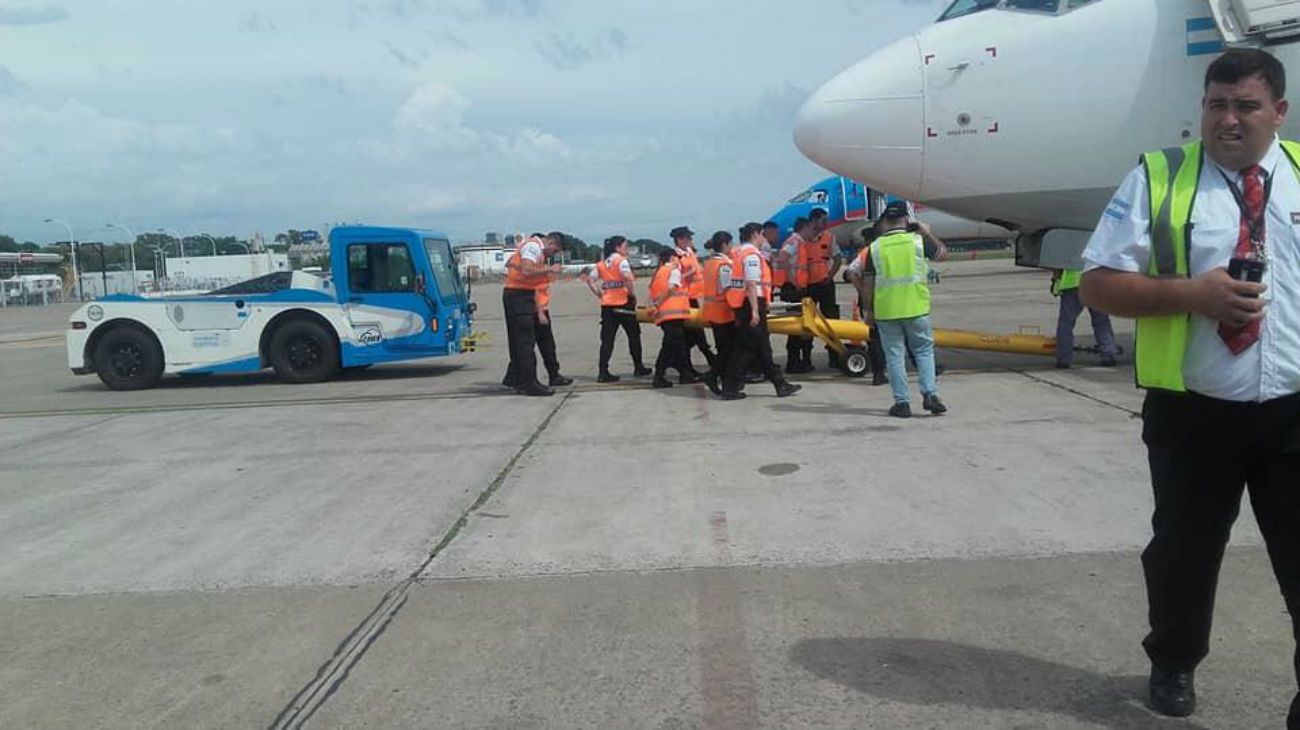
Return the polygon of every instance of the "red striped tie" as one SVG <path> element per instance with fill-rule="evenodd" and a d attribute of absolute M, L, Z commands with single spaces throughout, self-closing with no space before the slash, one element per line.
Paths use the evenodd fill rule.
<path fill-rule="evenodd" d="M 1244 204 L 1239 226 L 1239 236 L 1234 256 L 1240 258 L 1244 258 L 1251 254 L 1252 246 L 1250 227 L 1250 221 L 1260 219 L 1264 200 L 1264 193 L 1261 178 L 1263 171 L 1259 165 L 1253 165 L 1242 171 L 1243 181 L 1243 192 L 1242 196 Z M 1245 350 L 1258 341 L 1261 322 L 1257 320 L 1237 329 L 1220 322 L 1218 333 L 1234 356 Z M 1259 231 L 1260 245 L 1264 243 L 1264 230 Z"/>

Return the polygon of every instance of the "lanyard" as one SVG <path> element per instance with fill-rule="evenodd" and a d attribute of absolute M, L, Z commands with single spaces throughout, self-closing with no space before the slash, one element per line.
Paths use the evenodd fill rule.
<path fill-rule="evenodd" d="M 1242 191 L 1221 169 L 1220 173 L 1232 194 L 1242 216 L 1246 221 L 1250 242 L 1254 245 L 1262 246 L 1264 242 L 1266 214 L 1274 179 L 1274 175 L 1272 171 L 1266 173 L 1266 181 L 1258 216 L 1250 216 Z"/>

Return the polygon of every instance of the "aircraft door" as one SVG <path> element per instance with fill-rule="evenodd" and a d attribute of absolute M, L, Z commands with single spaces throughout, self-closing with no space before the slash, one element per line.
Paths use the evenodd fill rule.
<path fill-rule="evenodd" d="M 864 187 L 861 183 L 841 177 L 842 197 L 844 207 L 843 214 L 845 220 L 861 220 L 869 217 L 865 185 Z"/>
<path fill-rule="evenodd" d="M 1300 0 L 1227 0 L 1220 2 L 1211 2 L 1210 7 L 1214 21 L 1225 42 L 1230 45 L 1258 43 L 1269 44 L 1296 40 L 1300 33 Z"/>

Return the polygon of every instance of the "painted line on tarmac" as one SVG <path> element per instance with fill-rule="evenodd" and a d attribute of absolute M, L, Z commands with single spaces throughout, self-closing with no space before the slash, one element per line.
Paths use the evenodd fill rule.
<path fill-rule="evenodd" d="M 468 523 L 469 517 L 481 508 L 505 481 L 518 463 L 540 437 L 574 393 L 571 389 L 559 401 L 491 482 L 479 494 L 473 503 L 462 512 L 458 519 L 447 531 L 420 565 L 402 582 L 388 591 L 373 610 L 345 637 L 328 660 L 321 665 L 313 679 L 298 692 L 282 710 L 270 726 L 270 730 L 288 730 L 302 727 L 332 697 L 375 642 L 384 632 L 407 602 L 410 590 L 421 574 L 454 540 Z"/>
<path fill-rule="evenodd" d="M 710 729 L 759 727 L 757 694 L 747 642 L 744 612 L 735 574 L 730 570 L 701 571 L 697 576 L 697 618 L 701 673 L 701 693 L 703 700 L 703 727 Z M 725 511 L 713 512 L 710 521 L 711 540 L 715 559 L 721 567 L 729 567 L 732 562 L 728 523 Z"/>
<path fill-rule="evenodd" d="M 0 349 L 31 349 L 45 347 L 63 346 L 66 340 L 61 336 L 53 336 L 49 337 L 42 337 L 8 340 L 0 341 Z"/>

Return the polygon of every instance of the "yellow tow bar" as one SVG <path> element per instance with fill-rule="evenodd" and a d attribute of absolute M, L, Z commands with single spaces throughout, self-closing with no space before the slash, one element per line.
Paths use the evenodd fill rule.
<path fill-rule="evenodd" d="M 814 299 L 804 298 L 799 313 L 769 315 L 768 323 L 769 331 L 774 334 L 816 338 L 841 355 L 847 355 L 846 370 L 852 375 L 859 376 L 867 371 L 865 344 L 870 335 L 870 325 L 859 321 L 826 318 L 820 311 Z M 1049 356 L 1054 356 L 1055 339 L 1037 334 L 1018 333 L 1008 334 L 937 328 L 934 332 L 935 347 Z M 699 310 L 692 310 L 686 325 L 694 327 L 705 327 Z M 648 306 L 637 309 L 638 321 L 653 322 Z"/>

